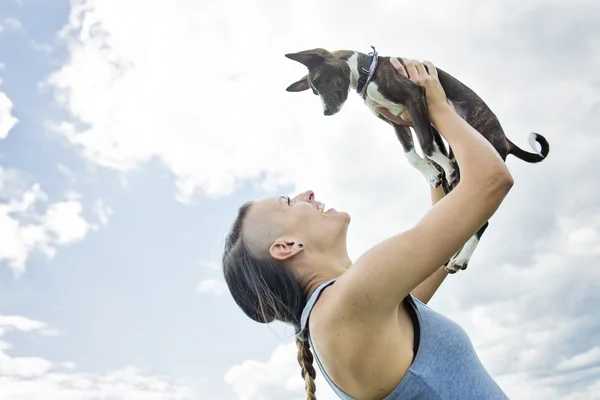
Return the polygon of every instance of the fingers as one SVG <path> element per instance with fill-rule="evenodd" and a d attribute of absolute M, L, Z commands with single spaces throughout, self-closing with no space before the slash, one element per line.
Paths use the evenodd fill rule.
<path fill-rule="evenodd" d="M 402 120 L 410 124 L 410 123 L 414 122 L 412 120 L 412 118 L 408 110 L 407 109 L 403 111 L 399 116 Z"/>
<path fill-rule="evenodd" d="M 408 78 L 408 75 L 404 67 L 397 58 L 390 58 L 390 63 L 394 66 L 398 73 Z"/>
<path fill-rule="evenodd" d="M 414 81 L 415 80 L 417 80 L 419 76 L 419 72 L 416 66 L 416 61 L 408 59 L 403 59 L 404 65 L 410 79 Z"/>
<path fill-rule="evenodd" d="M 424 61 L 424 63 L 427 68 L 430 75 L 437 78 L 438 76 L 438 74 L 437 70 L 432 62 L 428 61 Z"/>
<path fill-rule="evenodd" d="M 435 67 L 432 62 L 428 61 L 420 62 L 415 60 L 409 59 L 403 59 L 404 67 L 402 65 L 396 58 L 390 58 L 390 61 L 399 73 L 404 76 L 409 78 L 417 83 L 430 77 L 438 77 L 437 71 Z"/>
<path fill-rule="evenodd" d="M 393 121 L 395 118 L 389 111 L 387 108 L 383 107 L 377 107 L 376 110 L 378 113 L 387 119 Z"/>
<path fill-rule="evenodd" d="M 382 116 L 386 118 L 389 121 L 397 125 L 408 126 L 414 126 L 411 118 L 407 111 L 403 112 L 400 116 L 394 116 L 387 108 L 383 107 L 377 107 L 375 110 Z"/>
<path fill-rule="evenodd" d="M 416 62 L 415 65 L 416 69 L 418 72 L 420 77 L 424 78 L 428 76 L 426 75 L 429 75 L 423 64 L 424 63 Z"/>

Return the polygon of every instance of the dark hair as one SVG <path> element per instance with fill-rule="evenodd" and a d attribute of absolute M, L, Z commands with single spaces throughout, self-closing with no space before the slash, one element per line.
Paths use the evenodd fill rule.
<path fill-rule="evenodd" d="M 226 239 L 222 259 L 222 265 L 225 281 L 235 302 L 248 317 L 260 323 L 269 323 L 275 320 L 290 324 L 299 332 L 301 327 L 301 315 L 307 300 L 306 295 L 293 273 L 280 262 L 270 257 L 259 258 L 252 254 L 242 235 L 243 222 L 252 204 L 248 202 L 239 209 L 237 217 Z M 301 367 L 301 373 L 304 380 L 308 400 L 316 400 L 314 379 L 316 378 L 316 372 L 313 366 L 313 356 L 308 342 L 295 338 L 298 349 L 298 361 Z"/>

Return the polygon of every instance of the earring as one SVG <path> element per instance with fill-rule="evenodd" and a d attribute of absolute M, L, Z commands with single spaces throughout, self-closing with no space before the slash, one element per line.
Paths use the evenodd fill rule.
<path fill-rule="evenodd" d="M 302 243 L 298 243 L 297 246 L 299 248 L 303 248 L 303 244 Z"/>

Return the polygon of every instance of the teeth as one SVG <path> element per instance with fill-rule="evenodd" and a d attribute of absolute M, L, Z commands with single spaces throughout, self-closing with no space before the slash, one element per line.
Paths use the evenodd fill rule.
<path fill-rule="evenodd" d="M 324 212 L 325 204 L 321 202 L 319 202 L 318 209 L 318 211 L 322 213 Z"/>

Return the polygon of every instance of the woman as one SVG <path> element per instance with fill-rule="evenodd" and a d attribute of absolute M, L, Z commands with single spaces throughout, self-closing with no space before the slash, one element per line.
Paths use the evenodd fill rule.
<path fill-rule="evenodd" d="M 308 399 L 315 399 L 313 356 L 331 387 L 341 399 L 507 399 L 505 395 L 482 366 L 465 332 L 456 324 L 425 305 L 444 277 L 443 265 L 495 212 L 513 185 L 513 179 L 505 164 L 490 144 L 449 107 L 433 64 L 405 60 L 406 69 L 396 60 L 391 60 L 398 72 L 424 87 L 431 121 L 451 145 L 461 171 L 461 181 L 453 191 L 443 198 L 412 228 L 387 239 L 367 251 L 355 262 L 350 261 L 346 246 L 346 234 L 350 219 L 349 214 L 331 209 L 324 213 L 321 204 L 310 191 L 293 198 L 274 197 L 247 204 L 242 207 L 227 239 L 223 259 L 224 275 L 231 294 L 242 310 L 255 321 L 266 323 L 277 320 L 294 325 L 297 333 L 298 358 L 305 381 Z M 381 110 L 382 115 L 398 123 L 406 122 Z"/>

